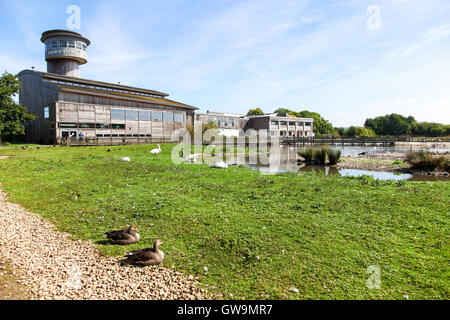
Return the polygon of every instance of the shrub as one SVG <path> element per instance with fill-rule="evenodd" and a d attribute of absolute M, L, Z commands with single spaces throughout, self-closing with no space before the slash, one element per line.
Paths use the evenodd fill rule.
<path fill-rule="evenodd" d="M 325 147 L 322 148 L 317 150 L 316 149 L 313 153 L 313 161 L 321 165 L 326 165 L 327 155 L 329 149 Z"/>
<path fill-rule="evenodd" d="M 329 149 L 328 148 L 327 153 L 330 166 L 331 165 L 336 165 L 339 161 L 341 157 L 341 151 L 339 150 L 333 151 L 335 150 Z"/>
<path fill-rule="evenodd" d="M 406 157 L 406 161 L 411 164 L 413 168 L 420 169 L 428 170 L 432 171 L 437 169 L 445 171 L 450 171 L 450 163 L 448 157 L 444 155 L 442 156 L 436 156 L 432 154 L 432 153 L 428 151 L 421 150 L 416 152 L 412 151 L 408 152 Z"/>
<path fill-rule="evenodd" d="M 312 162 L 313 160 L 313 149 L 311 148 L 307 148 L 309 149 L 301 150 L 298 153 L 299 157 L 300 155 L 303 159 L 304 157 L 305 162 Z"/>

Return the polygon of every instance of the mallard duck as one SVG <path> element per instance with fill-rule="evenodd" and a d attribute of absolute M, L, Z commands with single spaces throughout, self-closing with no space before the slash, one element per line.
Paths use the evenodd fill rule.
<path fill-rule="evenodd" d="M 129 252 L 126 253 L 126 262 L 144 266 L 157 265 L 161 263 L 164 259 L 164 254 L 160 249 L 159 251 L 159 246 L 164 243 L 160 240 L 156 240 L 152 249 L 151 247 L 145 249 Z"/>
<path fill-rule="evenodd" d="M 137 243 L 140 239 L 140 235 L 136 232 L 139 231 L 137 227 L 133 225 L 132 225 L 126 230 L 122 230 L 107 232 L 104 234 L 106 235 L 108 239 L 112 240 L 114 243 L 122 245 Z"/>

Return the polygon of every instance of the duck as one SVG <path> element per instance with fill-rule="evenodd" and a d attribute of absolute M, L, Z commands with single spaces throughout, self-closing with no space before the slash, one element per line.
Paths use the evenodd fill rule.
<path fill-rule="evenodd" d="M 125 255 L 127 264 L 128 263 L 144 266 L 148 266 L 157 265 L 161 263 L 164 259 L 164 251 L 159 250 L 159 246 L 163 244 L 162 240 L 156 240 L 153 246 L 145 249 L 134 251 L 128 252 L 127 251 Z"/>
<path fill-rule="evenodd" d="M 137 232 L 139 231 L 137 227 L 133 225 L 132 225 L 126 230 L 120 230 L 108 232 L 105 233 L 108 239 L 112 240 L 113 242 L 117 244 L 124 245 L 131 244 L 139 242 L 140 238 L 139 232 L 138 234 Z"/>
<path fill-rule="evenodd" d="M 150 151 L 151 154 L 158 154 L 162 151 L 160 146 L 161 145 L 157 144 L 158 148 L 156 148 Z"/>

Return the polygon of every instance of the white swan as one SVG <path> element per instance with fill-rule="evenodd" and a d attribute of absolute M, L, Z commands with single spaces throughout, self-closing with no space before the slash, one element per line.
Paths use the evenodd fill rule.
<path fill-rule="evenodd" d="M 124 157 L 119 160 L 122 162 L 128 162 L 132 160 L 128 157 Z"/>
<path fill-rule="evenodd" d="M 224 163 L 226 162 L 221 161 L 216 163 L 215 163 L 209 166 L 212 168 L 220 168 L 224 169 L 228 168 L 228 164 Z"/>
<path fill-rule="evenodd" d="M 158 144 L 157 143 L 158 148 L 156 148 L 150 151 L 151 154 L 159 154 L 161 151 L 160 145 Z"/>

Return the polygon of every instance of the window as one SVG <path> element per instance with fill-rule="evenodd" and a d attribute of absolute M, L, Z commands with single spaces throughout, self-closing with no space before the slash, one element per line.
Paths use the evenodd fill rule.
<path fill-rule="evenodd" d="M 77 128 L 77 124 L 75 123 L 59 123 L 59 127 L 62 128 Z"/>
<path fill-rule="evenodd" d="M 303 126 L 303 122 L 298 122 L 297 125 L 299 126 Z"/>
<path fill-rule="evenodd" d="M 164 112 L 164 122 L 173 122 L 173 112 Z"/>
<path fill-rule="evenodd" d="M 218 119 L 216 122 L 219 127 L 222 125 L 222 120 Z"/>
<path fill-rule="evenodd" d="M 113 129 L 125 129 L 125 124 L 112 124 L 111 127 Z"/>
<path fill-rule="evenodd" d="M 87 129 L 88 128 L 95 128 L 95 124 L 93 123 L 79 123 L 79 128 Z"/>
<path fill-rule="evenodd" d="M 230 119 L 226 119 L 225 122 L 225 126 L 229 127 L 228 126 L 230 125 L 229 120 Z"/>
<path fill-rule="evenodd" d="M 44 108 L 44 118 L 47 119 L 49 118 L 49 107 L 47 106 L 45 107 Z"/>
<path fill-rule="evenodd" d="M 276 126 L 278 126 L 278 122 L 276 121 L 271 121 L 271 125 Z"/>
<path fill-rule="evenodd" d="M 155 121 L 162 121 L 162 112 L 152 112 L 152 120 Z"/>
<path fill-rule="evenodd" d="M 51 44 L 52 44 L 51 47 L 53 48 L 57 48 L 58 46 L 58 42 L 56 41 L 52 41 Z"/>
<path fill-rule="evenodd" d="M 295 122 L 289 122 L 290 127 L 291 126 L 295 126 Z"/>
<path fill-rule="evenodd" d="M 126 120 L 130 120 L 135 121 L 139 120 L 139 112 L 136 110 L 126 110 Z"/>
<path fill-rule="evenodd" d="M 109 124 L 99 123 L 97 123 L 96 126 L 97 129 L 109 129 Z"/>
<path fill-rule="evenodd" d="M 234 118 L 232 121 L 232 126 L 236 126 L 236 122 Z"/>
<path fill-rule="evenodd" d="M 73 41 L 69 41 L 68 44 L 70 48 L 75 48 L 75 42 Z"/>
<path fill-rule="evenodd" d="M 68 45 L 66 40 L 62 40 L 58 42 L 58 47 L 67 47 Z"/>
<path fill-rule="evenodd" d="M 286 124 L 287 126 L 287 122 L 285 121 L 281 121 L 281 123 L 280 124 L 285 126 Z"/>
<path fill-rule="evenodd" d="M 149 111 L 139 111 L 139 120 L 142 121 L 150 121 L 151 119 L 151 112 Z"/>
<path fill-rule="evenodd" d="M 77 49 L 82 49 L 83 47 L 82 48 L 82 43 L 80 42 L 75 42 L 75 45 Z"/>
<path fill-rule="evenodd" d="M 177 122 L 184 122 L 184 114 L 182 113 L 174 113 L 174 121 Z"/>
<path fill-rule="evenodd" d="M 122 120 L 126 119 L 125 118 L 125 115 L 124 110 L 120 109 L 111 109 L 111 119 Z"/>
<path fill-rule="evenodd" d="M 311 126 L 311 123 L 310 122 L 306 122 L 305 125 L 307 126 Z"/>

